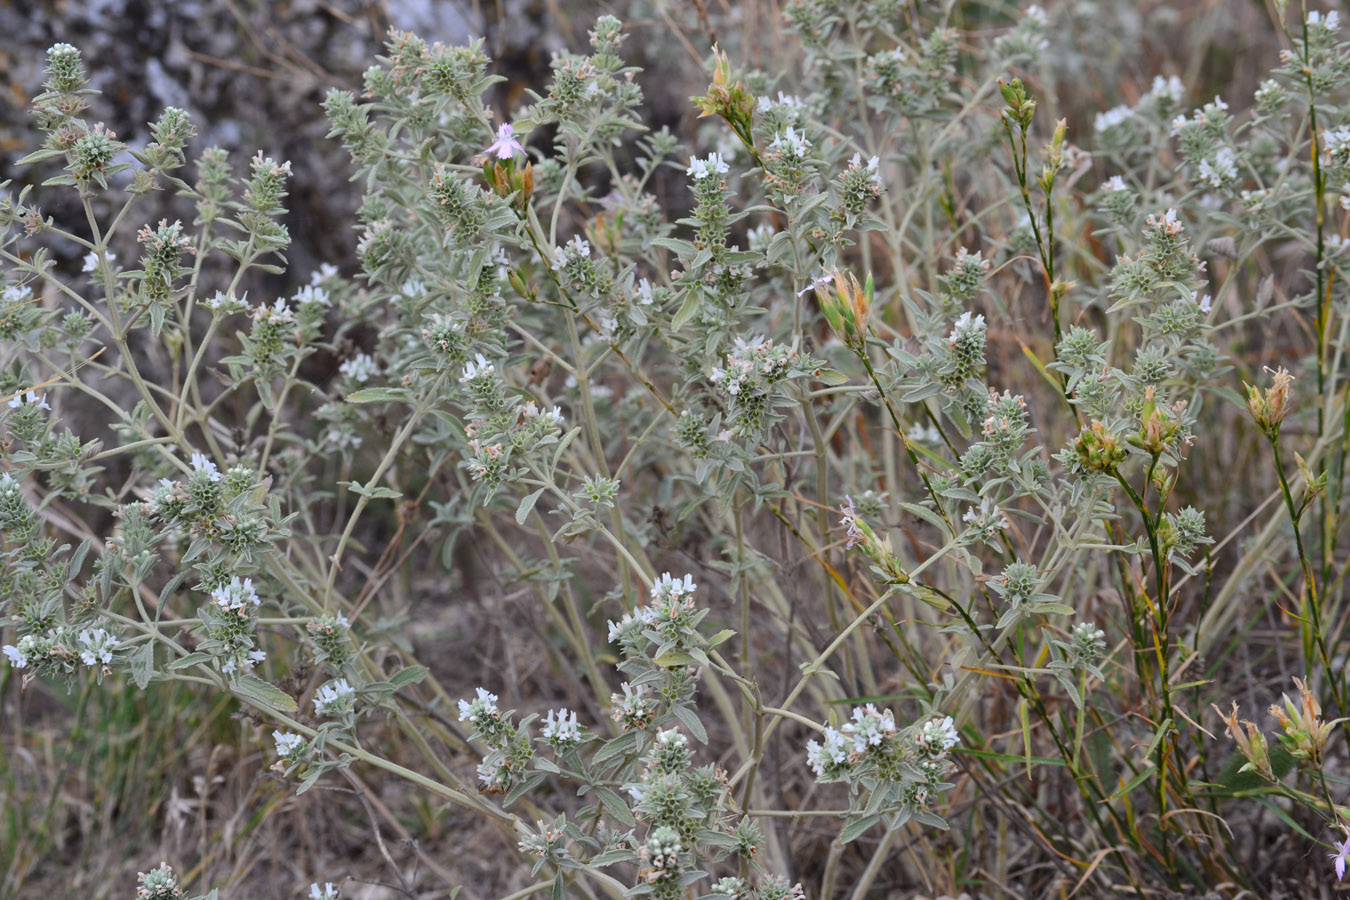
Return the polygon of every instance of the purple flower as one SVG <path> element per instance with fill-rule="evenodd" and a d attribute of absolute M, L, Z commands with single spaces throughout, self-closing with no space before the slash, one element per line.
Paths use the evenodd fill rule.
<path fill-rule="evenodd" d="M 864 542 L 866 538 L 865 533 L 859 528 L 856 510 L 851 496 L 846 495 L 846 502 L 840 505 L 839 509 L 843 516 L 839 524 L 846 528 L 846 538 L 844 546 L 846 550 Z"/>
<path fill-rule="evenodd" d="M 1337 849 L 1337 853 L 1331 855 L 1338 880 L 1343 880 L 1346 870 L 1347 858 L 1350 858 L 1350 835 L 1342 842 L 1332 844 Z"/>
<path fill-rule="evenodd" d="M 499 160 L 507 160 L 512 158 L 517 151 L 524 153 L 524 147 L 515 139 L 513 126 L 508 123 L 503 123 L 497 129 L 497 139 L 483 153 L 488 154 L 495 154 Z"/>

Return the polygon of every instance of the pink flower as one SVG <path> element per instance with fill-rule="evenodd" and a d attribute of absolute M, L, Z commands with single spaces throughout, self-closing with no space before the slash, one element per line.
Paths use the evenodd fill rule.
<path fill-rule="evenodd" d="M 1337 853 L 1331 855 L 1336 873 L 1339 881 L 1344 879 L 1346 869 L 1347 859 L 1350 855 L 1350 837 L 1348 837 L 1342 842 L 1332 844 L 1337 849 Z"/>
<path fill-rule="evenodd" d="M 524 153 L 524 147 L 515 139 L 513 126 L 508 123 L 503 123 L 497 129 L 497 139 L 483 153 L 488 154 L 495 154 L 499 160 L 507 160 L 512 158 L 516 152 Z"/>

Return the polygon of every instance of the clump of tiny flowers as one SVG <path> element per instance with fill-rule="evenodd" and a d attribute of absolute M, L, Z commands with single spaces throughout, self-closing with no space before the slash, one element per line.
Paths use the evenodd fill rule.
<path fill-rule="evenodd" d="M 80 630 L 77 638 L 79 654 L 82 662 L 87 666 L 106 666 L 113 662 L 113 651 L 120 643 L 119 639 L 112 635 L 102 628 Z"/>
<path fill-rule="evenodd" d="M 277 759 L 269 768 L 283 777 L 287 776 L 309 761 L 311 756 L 311 744 L 300 735 L 275 729 L 272 734 Z"/>
<path fill-rule="evenodd" d="M 329 681 L 320 687 L 316 692 L 313 699 L 315 714 L 333 717 L 341 717 L 351 712 L 355 703 L 355 689 L 343 678 Z"/>
<path fill-rule="evenodd" d="M 624 732 L 645 730 L 652 722 L 656 709 L 656 702 L 647 696 L 646 686 L 640 684 L 636 686 L 624 681 L 621 686 L 623 694 L 611 694 L 612 717 L 621 727 Z"/>
<path fill-rule="evenodd" d="M 461 699 L 458 703 L 460 721 L 468 721 L 474 730 L 471 739 L 478 739 L 487 745 L 488 751 L 478 768 L 478 775 L 488 793 L 506 792 L 534 757 L 527 725 L 535 716 L 528 716 L 518 726 L 511 721 L 512 712 L 503 713 L 497 706 L 498 696 L 479 686 L 472 700 Z M 555 718 L 555 730 L 559 721 Z"/>
<path fill-rule="evenodd" d="M 850 721 L 837 728 L 828 725 L 823 727 L 823 743 L 813 739 L 807 742 L 807 762 L 821 783 L 846 781 L 857 791 L 864 788 L 882 796 L 867 801 L 867 809 L 895 814 L 898 822 L 913 818 L 942 828 L 945 822 L 925 809 L 932 797 L 949 786 L 941 781 L 951 766 L 947 753 L 961 740 L 952 720 L 949 716 L 934 716 L 903 729 L 898 728 L 892 713 L 870 703 L 853 709 Z"/>
<path fill-rule="evenodd" d="M 555 711 L 551 709 L 547 714 L 541 735 L 551 746 L 558 750 L 566 750 L 574 747 L 582 740 L 582 733 L 576 712 L 563 708 Z"/>
<path fill-rule="evenodd" d="M 138 874 L 137 900 L 179 900 L 183 895 L 182 891 L 178 884 L 177 877 L 170 866 L 165 862 L 161 862 L 160 866 L 147 872 Z"/>

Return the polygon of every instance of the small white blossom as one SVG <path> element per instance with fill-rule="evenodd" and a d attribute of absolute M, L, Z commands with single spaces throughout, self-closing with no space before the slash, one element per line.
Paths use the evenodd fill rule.
<path fill-rule="evenodd" d="M 577 255 L 581 257 L 589 258 L 591 250 L 590 244 L 578 235 L 574 235 L 565 248 L 571 250 Z"/>
<path fill-rule="evenodd" d="M 204 472 L 212 482 L 219 482 L 222 477 L 216 465 L 207 457 L 201 453 L 194 453 L 191 459 L 191 466 L 195 471 Z"/>
<path fill-rule="evenodd" d="M 649 306 L 654 302 L 653 288 L 648 279 L 643 278 L 638 282 L 635 299 L 640 305 Z"/>
<path fill-rule="evenodd" d="M 804 134 L 799 135 L 791 125 L 782 134 L 776 134 L 770 146 L 771 150 L 781 153 L 789 153 L 798 158 L 805 158 L 808 150 L 812 145 Z"/>
<path fill-rule="evenodd" d="M 309 896 L 309 900 L 338 900 L 339 896 L 339 890 L 330 882 L 325 882 L 322 890 L 317 883 L 312 883 Z"/>
<path fill-rule="evenodd" d="M 466 364 L 460 382 L 467 383 L 476 379 L 490 376 L 494 370 L 493 365 L 479 352 L 473 361 Z"/>
<path fill-rule="evenodd" d="M 844 734 L 828 725 L 824 730 L 824 739 L 822 744 L 812 740 L 807 743 L 807 757 L 808 763 L 818 777 L 824 776 L 827 760 L 837 765 L 844 765 L 848 758 L 848 741 Z"/>
<path fill-rule="evenodd" d="M 369 354 L 359 353 L 357 355 L 343 362 L 339 367 L 340 373 L 358 383 L 365 383 L 373 376 L 378 375 L 378 366 L 375 361 Z"/>
<path fill-rule="evenodd" d="M 339 679 L 326 683 L 317 690 L 313 699 L 316 715 L 340 715 L 349 710 L 354 699 L 355 691 L 349 684 L 346 679 Z"/>
<path fill-rule="evenodd" d="M 306 743 L 303 737 L 293 733 L 274 730 L 273 735 L 277 755 L 281 757 L 289 757 L 298 752 L 304 747 Z"/>
<path fill-rule="evenodd" d="M 467 721 L 474 715 L 476 707 L 487 715 L 495 715 L 499 712 L 496 703 L 499 697 L 478 686 L 476 690 L 476 697 L 475 701 L 458 700 L 459 721 Z"/>
<path fill-rule="evenodd" d="M 203 305 L 213 310 L 220 311 L 232 311 L 245 305 L 244 301 L 247 299 L 247 293 L 245 293 L 243 300 L 237 299 L 233 293 L 227 294 L 218 290 L 213 296 L 203 301 Z"/>
<path fill-rule="evenodd" d="M 1132 109 L 1125 105 L 1120 105 L 1108 110 L 1097 114 L 1094 120 L 1094 127 L 1097 132 L 1103 132 L 1130 119 L 1134 114 Z"/>
<path fill-rule="evenodd" d="M 0 648 L 8 659 L 12 667 L 21 669 L 26 668 L 29 664 L 30 660 L 28 655 L 23 650 L 16 646 L 7 644 Z M 20 641 L 21 644 L 25 642 Z"/>
<path fill-rule="evenodd" d="M 296 305 L 311 304 L 317 304 L 325 307 L 332 304 L 327 290 L 313 283 L 299 289 L 291 299 Z"/>
<path fill-rule="evenodd" d="M 542 734 L 545 739 L 560 743 L 569 742 L 577 742 L 582 738 L 576 712 L 564 708 L 556 711 L 550 710 L 547 715 Z"/>
<path fill-rule="evenodd" d="M 1198 168 L 1198 173 L 1200 178 L 1215 187 L 1221 187 L 1225 182 L 1236 178 L 1237 174 L 1234 151 L 1228 147 L 1222 147 L 1216 153 L 1213 160 L 1202 160 Z"/>
<path fill-rule="evenodd" d="M 825 271 L 807 284 L 804 288 L 797 292 L 797 296 L 800 297 L 819 288 L 824 287 L 832 283 L 836 277 L 836 273 Z"/>
<path fill-rule="evenodd" d="M 83 260 L 82 272 L 89 273 L 94 272 L 98 269 L 100 260 L 98 253 L 94 251 L 90 251 Z M 117 259 L 114 253 L 104 251 L 107 260 L 110 265 Z"/>
<path fill-rule="evenodd" d="M 954 747 L 961 740 L 950 715 L 942 718 L 934 718 L 923 725 L 918 740 L 920 747 L 931 755 L 937 755 Z"/>
<path fill-rule="evenodd" d="M 259 606 L 261 602 L 256 592 L 251 578 L 242 579 L 238 576 L 234 576 L 229 583 L 221 586 L 212 591 L 211 595 L 214 602 L 223 609 L 237 611 L 246 609 L 248 605 Z"/>
<path fill-rule="evenodd" d="M 1331 11 L 1327 13 L 1324 19 L 1321 12 L 1315 10 L 1309 12 L 1307 16 L 1307 25 L 1314 26 L 1320 25 L 1331 31 L 1337 30 L 1339 25 L 1339 13 L 1336 11 Z"/>
<path fill-rule="evenodd" d="M 982 314 L 973 315 L 969 310 L 960 316 L 955 322 L 949 336 L 949 341 L 955 342 L 970 332 L 979 332 L 986 330 L 986 323 Z"/>
<path fill-rule="evenodd" d="M 121 641 L 101 628 L 90 630 L 81 630 L 78 635 L 78 652 L 83 663 L 88 666 L 111 663 L 113 658 L 113 650 Z"/>
<path fill-rule="evenodd" d="M 8 406 L 12 409 L 18 409 L 21 405 L 33 406 L 43 410 L 50 410 L 51 408 L 47 403 L 45 394 L 40 397 L 33 391 L 28 391 L 21 395 L 16 395 L 9 400 Z"/>
<path fill-rule="evenodd" d="M 1193 295 L 1193 299 L 1202 313 L 1207 314 L 1211 312 L 1212 306 L 1211 298 L 1207 295 L 1202 295 L 1200 290 L 1196 290 Z"/>
<path fill-rule="evenodd" d="M 719 153 L 713 152 L 705 160 L 690 156 L 690 164 L 685 174 L 692 176 L 696 181 L 701 180 L 711 174 L 715 175 L 726 174 L 730 169 Z"/>
<path fill-rule="evenodd" d="M 1115 175 L 1110 178 L 1102 185 L 1101 189 L 1102 193 L 1114 193 L 1128 190 L 1126 183 L 1120 175 Z"/>
<path fill-rule="evenodd" d="M 334 279 L 338 276 L 339 272 L 338 267 L 330 263 L 322 263 L 318 269 L 310 274 L 310 285 L 319 286 L 322 282 Z"/>
<path fill-rule="evenodd" d="M 668 572 L 663 574 L 653 585 L 651 589 L 651 597 L 653 602 L 676 600 L 691 594 L 696 590 L 696 585 L 689 574 L 684 575 L 682 579 L 673 577 Z"/>
<path fill-rule="evenodd" d="M 1184 86 L 1178 77 L 1174 75 L 1167 78 L 1160 75 L 1154 77 L 1152 87 L 1144 99 L 1154 101 L 1165 98 L 1174 104 L 1180 102 L 1184 95 Z"/>

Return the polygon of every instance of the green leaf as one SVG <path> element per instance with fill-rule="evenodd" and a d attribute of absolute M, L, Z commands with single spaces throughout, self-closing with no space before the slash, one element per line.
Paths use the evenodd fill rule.
<path fill-rule="evenodd" d="M 347 395 L 347 402 L 357 404 L 379 402 L 411 402 L 411 395 L 409 391 L 402 388 L 375 387 L 362 389 Z"/>
<path fill-rule="evenodd" d="M 173 671 L 184 669 L 209 662 L 212 658 L 209 654 L 202 652 L 194 652 L 186 655 L 167 664 L 166 669 Z"/>
<path fill-rule="evenodd" d="M 521 500 L 515 513 L 515 519 L 518 525 L 523 525 L 545 488 L 540 488 L 527 495 Z"/>
<path fill-rule="evenodd" d="M 876 824 L 881 821 L 881 815 L 868 815 L 851 822 L 842 829 L 838 838 L 839 844 L 846 844 L 856 839 Z"/>
<path fill-rule="evenodd" d="M 713 649 L 732 637 L 737 633 L 732 629 L 723 629 L 708 639 L 708 649 Z"/>
<path fill-rule="evenodd" d="M 613 757 L 629 751 L 635 748 L 639 732 L 629 731 L 605 743 L 592 758 L 592 764 L 597 765 Z"/>
<path fill-rule="evenodd" d="M 234 682 L 231 690 L 242 698 L 270 709 L 282 711 L 293 711 L 297 709 L 297 703 L 292 697 L 273 685 L 253 675 L 243 675 Z"/>
<path fill-rule="evenodd" d="M 589 865 L 596 867 L 605 867 L 619 863 L 631 862 L 637 859 L 636 854 L 626 848 L 615 848 L 596 855 L 589 861 Z"/>
<path fill-rule="evenodd" d="M 844 374 L 834 369 L 828 368 L 824 368 L 815 373 L 814 377 L 818 380 L 830 386 L 836 386 L 849 383 L 850 378 Z"/>
<path fill-rule="evenodd" d="M 706 745 L 709 741 L 706 730 L 694 709 L 684 706 L 675 706 L 672 711 L 674 715 L 690 732 L 699 742 Z"/>
<path fill-rule="evenodd" d="M 937 512 L 920 505 L 906 502 L 901 502 L 901 509 L 915 516 L 920 518 L 944 532 L 948 530 L 948 526 Z"/>
<path fill-rule="evenodd" d="M 147 641 L 131 655 L 129 662 L 132 678 L 137 687 L 144 690 L 151 680 L 154 674 L 154 668 L 153 653 L 154 645 L 153 641 Z"/>
<path fill-rule="evenodd" d="M 618 794 L 610 788 L 596 784 L 595 792 L 606 812 L 611 818 L 629 827 L 636 826 L 636 821 L 631 812 Z"/>
<path fill-rule="evenodd" d="M 425 679 L 429 672 L 426 666 L 409 666 L 392 675 L 389 682 L 396 690 L 410 684 L 419 683 Z"/>
<path fill-rule="evenodd" d="M 678 332 L 682 326 L 691 319 L 700 306 L 700 297 L 697 291 L 691 290 L 688 294 L 682 305 L 673 318 L 670 329 L 672 333 Z"/>
<path fill-rule="evenodd" d="M 382 486 L 369 487 L 353 481 L 337 482 L 341 486 L 347 487 L 353 493 L 371 499 L 396 499 L 402 496 L 401 492 Z"/>

